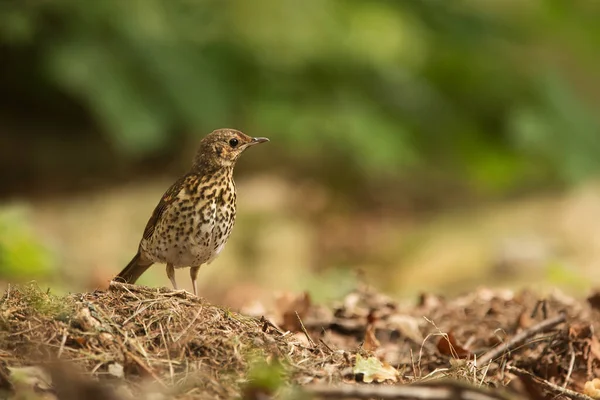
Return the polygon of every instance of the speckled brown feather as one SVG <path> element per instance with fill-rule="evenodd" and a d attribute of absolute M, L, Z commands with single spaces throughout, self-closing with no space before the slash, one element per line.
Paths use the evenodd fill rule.
<path fill-rule="evenodd" d="M 182 189 L 185 185 L 189 183 L 190 174 L 189 173 L 184 176 L 176 181 L 164 194 L 158 204 L 155 208 L 144 230 L 143 237 L 145 240 L 151 237 L 155 229 L 156 224 L 160 219 L 164 212 L 167 207 L 176 200 L 176 196 Z M 193 180 L 197 182 L 197 178 L 194 177 Z"/>

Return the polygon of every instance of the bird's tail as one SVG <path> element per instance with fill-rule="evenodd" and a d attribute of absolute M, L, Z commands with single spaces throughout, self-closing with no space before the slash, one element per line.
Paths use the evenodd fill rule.
<path fill-rule="evenodd" d="M 136 282 L 139 278 L 154 262 L 148 261 L 143 259 L 139 251 L 138 251 L 131 261 L 129 263 L 112 281 L 118 282 L 132 284 Z"/>

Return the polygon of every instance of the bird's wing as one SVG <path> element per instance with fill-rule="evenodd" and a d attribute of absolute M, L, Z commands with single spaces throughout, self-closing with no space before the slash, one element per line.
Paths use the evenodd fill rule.
<path fill-rule="evenodd" d="M 200 178 L 197 174 L 187 174 L 179 179 L 165 192 L 160 201 L 154 210 L 144 230 L 143 239 L 148 239 L 153 235 L 156 225 L 160 220 L 165 211 L 171 203 L 172 203 L 177 199 L 182 190 L 188 189 L 191 187 L 195 187 L 199 184 Z"/>

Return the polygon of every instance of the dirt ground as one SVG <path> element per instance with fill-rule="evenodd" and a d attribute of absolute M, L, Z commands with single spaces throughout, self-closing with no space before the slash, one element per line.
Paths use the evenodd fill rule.
<path fill-rule="evenodd" d="M 600 294 L 579 301 L 556 292 L 541 297 L 533 293 L 482 289 L 451 299 L 423 294 L 414 305 L 402 305 L 366 286 L 352 291 L 334 305 L 314 305 L 307 294 L 288 294 L 278 297 L 275 309 L 266 311 L 254 305 L 238 313 L 211 304 L 186 292 L 113 283 L 108 290 L 57 297 L 33 285 L 9 287 L 0 300 L 0 398 L 27 399 L 263 399 L 376 398 L 389 399 L 489 399 L 600 398 L 600 342 L 598 338 Z"/>

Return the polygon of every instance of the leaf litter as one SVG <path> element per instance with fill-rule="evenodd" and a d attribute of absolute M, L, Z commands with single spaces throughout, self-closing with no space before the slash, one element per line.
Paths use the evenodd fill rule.
<path fill-rule="evenodd" d="M 59 399 L 165 399 L 300 398 L 360 398 L 573 398 L 582 399 L 599 398 L 600 376 L 599 303 L 597 294 L 582 302 L 555 291 L 543 297 L 529 291 L 518 292 L 482 289 L 451 299 L 424 293 L 415 304 L 404 305 L 370 288 L 361 286 L 333 305 L 314 305 L 306 293 L 282 295 L 273 310 L 255 315 L 235 312 L 209 303 L 183 291 L 111 283 L 109 290 L 55 297 L 33 285 L 9 288 L 0 300 L 0 397 Z"/>

